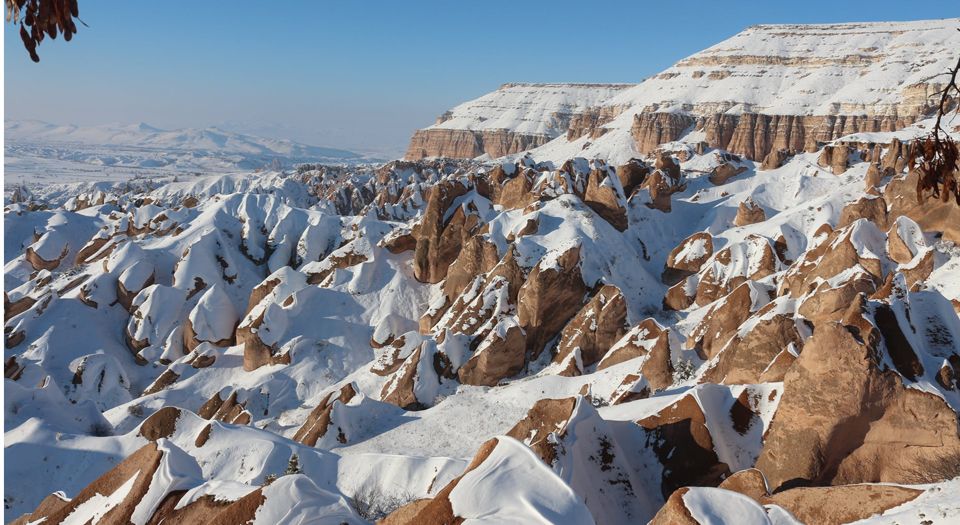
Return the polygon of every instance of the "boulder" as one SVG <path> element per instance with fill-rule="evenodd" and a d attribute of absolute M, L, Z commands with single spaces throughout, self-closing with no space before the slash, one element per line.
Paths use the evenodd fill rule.
<path fill-rule="evenodd" d="M 904 386 L 900 374 L 880 369 L 875 339 L 867 338 L 862 330 L 855 332 L 840 323 L 823 323 L 816 326 L 813 337 L 807 341 L 801 354 L 784 378 L 784 392 L 755 466 L 765 474 L 773 491 L 797 486 L 877 482 L 910 483 L 915 467 L 949 453 L 960 453 L 960 439 L 957 428 L 957 414 L 938 396 Z"/>
<path fill-rule="evenodd" d="M 470 220 L 460 208 L 448 219 L 444 219 L 448 209 L 457 198 L 467 193 L 469 189 L 458 181 L 446 181 L 438 184 L 432 188 L 425 212 L 417 231 L 417 242 L 414 257 L 414 275 L 420 282 L 431 283 L 440 282 L 446 275 L 448 266 L 456 259 L 462 245 L 471 235 L 473 227 L 476 226 L 476 218 L 472 215 Z"/>
<path fill-rule="evenodd" d="M 625 196 L 630 196 L 634 190 L 642 185 L 651 171 L 650 167 L 639 159 L 633 158 L 616 168 L 616 174 L 619 180 Z"/>
<path fill-rule="evenodd" d="M 591 170 L 588 176 L 586 188 L 583 197 L 584 202 L 599 215 L 619 231 L 625 231 L 628 225 L 625 206 L 626 202 L 623 190 L 620 186 L 619 181 L 607 168 Z"/>
<path fill-rule="evenodd" d="M 772 170 L 781 167 L 787 159 L 789 155 L 787 151 L 780 149 L 773 149 L 763 159 L 759 170 Z"/>
<path fill-rule="evenodd" d="M 714 247 L 712 235 L 707 232 L 697 232 L 686 238 L 669 253 L 665 266 L 664 281 L 670 284 L 675 284 L 678 277 L 682 277 L 699 271 L 703 265 L 713 254 Z"/>
<path fill-rule="evenodd" d="M 717 186 L 725 184 L 730 179 L 737 175 L 746 171 L 748 169 L 744 166 L 736 166 L 728 162 L 723 162 L 711 170 L 708 179 L 712 184 Z"/>
<path fill-rule="evenodd" d="M 580 270 L 580 246 L 575 246 L 559 254 L 549 254 L 532 269 L 518 294 L 517 313 L 519 324 L 526 334 L 527 354 L 533 358 L 537 357 L 549 341 L 558 335 L 560 331 L 579 309 L 588 290 L 583 281 Z"/>
<path fill-rule="evenodd" d="M 821 167 L 829 167 L 834 175 L 839 175 L 845 172 L 848 167 L 848 160 L 850 152 L 849 147 L 845 145 L 829 145 L 824 146 L 818 159 L 818 165 Z"/>
<path fill-rule="evenodd" d="M 859 219 L 868 219 L 882 229 L 887 229 L 887 205 L 883 198 L 877 197 L 862 197 L 856 201 L 848 204 L 842 209 L 837 227 L 842 228 L 851 224 Z"/>
<path fill-rule="evenodd" d="M 739 204 L 736 216 L 733 222 L 735 226 L 744 226 L 761 222 L 767 219 L 762 207 L 751 198 L 749 198 Z"/>

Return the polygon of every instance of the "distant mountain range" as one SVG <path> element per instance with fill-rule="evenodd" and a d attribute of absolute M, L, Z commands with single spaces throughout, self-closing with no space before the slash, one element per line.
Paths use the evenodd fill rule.
<path fill-rule="evenodd" d="M 193 128 L 169 130 L 160 129 L 145 123 L 131 124 L 112 124 L 93 126 L 60 125 L 34 120 L 9 120 L 5 122 L 6 141 L 58 144 L 68 143 L 101 146 L 117 146 L 153 150 L 206 152 L 221 154 L 238 154 L 246 156 L 279 157 L 288 160 L 312 160 L 353 162 L 364 160 L 364 155 L 341 149 L 306 145 L 288 140 L 262 137 L 236 133 L 212 127 L 197 129 Z"/>

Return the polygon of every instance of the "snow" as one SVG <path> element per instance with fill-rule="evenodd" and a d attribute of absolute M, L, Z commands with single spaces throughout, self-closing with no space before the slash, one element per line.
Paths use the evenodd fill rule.
<path fill-rule="evenodd" d="M 686 507 L 695 521 L 702 525 L 724 525 L 732 523 L 740 523 L 746 525 L 768 525 L 770 521 L 763 507 L 752 499 L 739 493 L 717 488 L 701 487 L 695 487 L 687 491 L 682 498 Z"/>
<path fill-rule="evenodd" d="M 202 173 L 250 170 L 274 165 L 278 161 L 286 165 L 299 162 L 360 163 L 377 161 L 375 157 L 340 149 L 310 146 L 287 140 L 246 135 L 216 128 L 163 130 L 144 124 L 110 124 L 94 126 L 59 125 L 33 120 L 6 120 L 5 125 L 5 184 L 20 183 L 32 185 L 81 181 L 118 180 L 171 179 L 175 176 L 190 177 Z"/>
<path fill-rule="evenodd" d="M 457 106 L 441 117 L 441 121 L 426 129 L 507 130 L 523 133 L 546 135 L 552 139 L 565 131 L 565 121 L 571 115 L 597 105 L 630 86 L 629 84 L 538 84 L 512 83 L 503 85 L 496 91 Z"/>
<path fill-rule="evenodd" d="M 388 184 L 377 186 L 378 170 L 362 167 L 306 171 L 237 172 L 235 164 L 203 171 L 208 174 L 115 183 L 113 167 L 129 163 L 123 148 L 156 147 L 156 155 L 172 155 L 173 147 L 246 148 L 220 132 L 174 135 L 141 126 L 94 174 L 77 175 L 83 182 L 31 186 L 30 196 L 51 209 L 31 211 L 24 202 L 7 206 L 4 220 L 5 288 L 10 301 L 32 298 L 38 302 L 6 322 L 8 333 L 23 333 L 23 341 L 4 350 L 23 369 L 4 383 L 6 479 L 24 479 L 6 493 L 9 515 L 27 513 L 54 489 L 72 495 L 147 442 L 138 432 L 145 418 L 164 406 L 182 410 L 173 435 L 159 443 L 165 455 L 133 520 L 142 524 L 169 490 L 187 490 L 178 508 L 205 496 L 232 502 L 263 486 L 266 504 L 257 511 L 256 523 L 359 521 L 345 500 L 368 483 L 389 495 L 429 498 L 461 474 L 484 441 L 509 431 L 539 399 L 577 398 L 574 414 L 550 438 L 566 447 L 549 466 L 523 444 L 503 436 L 489 458 L 463 477 L 451 496 L 455 512 L 470 522 L 625 522 L 648 520 L 664 501 L 659 487 L 663 468 L 636 423 L 689 396 L 702 408 L 716 455 L 734 471 L 754 466 L 783 391 L 783 382 L 748 385 L 697 384 L 709 364 L 683 345 L 716 303 L 668 313 L 661 305 L 667 286 L 659 279 L 670 251 L 696 231 L 711 234 L 716 252 L 727 250 L 729 263 L 712 256 L 682 286 L 692 296 L 707 270 L 724 285 L 754 274 L 778 237 L 785 237 L 787 259 L 795 260 L 829 237 L 814 234 L 825 223 L 836 227 L 843 207 L 862 197 L 867 163 L 855 162 L 839 177 L 817 166 L 817 153 L 799 153 L 775 170 L 758 171 L 756 163 L 720 187 L 703 176 L 722 159 L 718 150 L 698 156 L 691 145 L 705 136 L 695 129 L 669 148 L 692 155 L 681 163 L 687 188 L 673 195 L 670 214 L 619 197 L 630 227 L 619 232 L 572 192 L 553 187 L 537 205 L 507 211 L 472 189 L 450 208 L 475 213 L 499 258 L 512 248 L 523 271 L 557 269 L 562 253 L 579 247 L 578 267 L 587 286 L 615 284 L 626 298 L 628 332 L 610 351 L 629 343 L 650 350 L 654 340 L 635 324 L 650 317 L 669 332 L 671 360 L 698 368 L 695 374 L 643 399 L 605 406 L 615 393 L 650 385 L 639 373 L 647 355 L 575 377 L 558 376 L 549 351 L 495 387 L 470 386 L 437 372 L 441 354 L 454 370 L 520 325 L 504 279 L 477 275 L 458 299 L 478 307 L 456 320 L 451 309 L 437 324 L 456 321 L 460 330 L 491 331 L 482 341 L 462 333 L 421 331 L 418 320 L 444 306 L 444 283 L 424 284 L 413 278 L 413 253 L 391 253 L 384 244 L 417 229 L 430 187 L 443 180 L 465 180 L 492 165 L 450 163 L 448 168 L 395 167 Z M 534 184 L 581 185 L 594 157 L 623 158 L 636 155 L 628 131 L 633 109 L 656 103 L 664 111 L 686 111 L 688 104 L 726 111 L 851 112 L 879 111 L 904 101 L 903 89 L 868 88 L 917 65 L 897 62 L 908 51 L 957 48 L 952 21 L 895 25 L 758 26 L 691 58 L 639 86 L 507 85 L 493 95 L 462 105 L 436 129 L 508 129 L 558 137 L 532 154 L 539 160 L 574 158 L 574 175 L 543 168 Z M 891 226 L 915 256 L 901 271 L 931 252 L 936 260 L 931 277 L 909 292 L 901 279 L 892 307 L 925 372 L 905 386 L 940 396 L 956 410 L 960 395 L 939 387 L 935 376 L 960 338 L 960 319 L 951 300 L 960 300 L 960 249 L 902 216 Z M 761 506 L 719 489 L 693 488 L 683 499 L 702 522 L 794 524 L 786 510 Z M 922 512 L 939 524 L 960 518 L 955 482 L 924 486 L 921 498 L 863 523 L 908 522 Z M 601 138 L 567 142 L 563 132 L 569 114 L 613 101 L 628 105 Z M 775 275 L 750 284 L 752 309 L 767 308 L 738 327 L 740 336 L 772 315 L 791 315 L 803 298 L 769 298 L 786 266 L 774 260 Z M 899 267 L 886 256 L 888 233 L 862 219 L 849 226 L 835 242 L 850 242 L 861 257 L 879 260 L 885 275 Z M 292 440 L 315 407 L 349 383 L 357 393 L 349 402 L 332 401 L 330 432 L 312 448 Z M 782 56 L 830 64 L 717 65 L 732 75 L 709 82 L 691 77 L 709 57 L 727 58 L 746 49 L 755 56 Z M 228 345 L 239 325 L 291 361 L 244 371 L 244 344 Z M 18 130 L 34 141 L 71 136 L 79 151 L 100 149 L 113 130 L 53 129 L 37 126 Z M 251 420 L 249 426 L 202 419 L 195 414 L 214 395 L 235 398 Z M 388 382 L 410 371 L 421 410 L 406 410 L 380 400 Z M 732 427 L 730 409 L 745 392 L 758 416 L 743 433 Z M 738 205 L 749 198 L 765 209 L 765 222 L 732 228 Z M 88 501 L 77 521 L 102 515 L 127 494 L 121 491 Z M 61 267 L 36 272 L 22 254 L 30 246 L 46 260 L 56 259 L 70 246 Z M 76 252 L 92 239 L 109 239 L 99 260 L 76 265 Z M 117 303 L 117 284 L 138 291 L 154 276 L 154 283 L 136 295 L 132 314 Z M 850 136 L 842 140 L 907 138 L 920 125 L 896 132 Z M 596 488 L 614 479 L 629 479 L 635 497 Z M 697 240 L 680 250 L 679 261 L 703 257 L 706 244 Z M 592 457 L 604 442 L 615 457 L 604 471 Z M 188 318 L 200 344 L 188 354 L 183 339 Z M 144 396 L 144 389 L 172 373 L 175 382 Z M 855 266 L 828 280 L 832 285 L 864 270 Z M 623 198 L 618 178 L 608 177 L 601 183 Z M 282 476 L 295 453 L 303 472 Z M 538 231 L 508 242 L 532 219 Z M 251 292 L 270 283 L 270 292 L 250 305 Z M 6 150 L 23 156 L 29 147 L 13 140 Z M 860 53 L 873 57 L 847 66 L 841 59 Z M 393 373 L 378 375 L 395 357 L 403 361 Z M 209 424 L 209 440 L 197 447 L 197 434 Z M 148 345 L 134 354 L 126 336 Z M 54 155 L 43 162 L 80 163 Z M 918 69 L 939 67 L 939 57 Z M 796 344 L 780 350 L 797 356 Z M 789 39 L 770 38 L 789 29 Z M 802 339 L 812 333 L 800 322 Z"/>
<path fill-rule="evenodd" d="M 132 489 L 140 474 L 139 470 L 112 493 L 108 495 L 97 494 L 87 500 L 80 505 L 63 520 L 63 525 L 83 525 L 87 523 L 97 523 L 100 519 L 123 501 Z"/>
<path fill-rule="evenodd" d="M 527 447 L 509 437 L 501 436 L 492 452 L 478 467 L 464 475 L 449 496 L 454 514 L 464 518 L 464 524 L 497 523 L 512 523 L 549 524 L 561 522 L 571 524 L 593 524 L 594 521 L 586 507 L 574 492 L 564 483 Z M 511 498 L 503 498 L 502 494 L 510 494 Z"/>

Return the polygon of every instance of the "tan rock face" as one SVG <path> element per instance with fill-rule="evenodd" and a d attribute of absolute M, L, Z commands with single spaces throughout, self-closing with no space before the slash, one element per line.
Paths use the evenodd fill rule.
<path fill-rule="evenodd" d="M 887 212 L 887 204 L 882 198 L 876 197 L 864 197 L 845 206 L 841 212 L 837 227 L 841 228 L 849 225 L 861 218 L 869 220 L 878 226 L 878 228 L 885 229 L 888 223 Z"/>
<path fill-rule="evenodd" d="M 683 132 L 692 126 L 695 122 L 694 118 L 684 114 L 676 113 L 644 112 L 635 115 L 631 130 L 631 134 L 636 144 L 637 150 L 645 154 L 649 154 L 655 151 L 660 144 L 677 140 L 682 136 Z"/>
<path fill-rule="evenodd" d="M 100 517 L 100 523 L 129 523 L 136 507 L 147 494 L 151 487 L 151 481 L 155 472 L 160 465 L 163 454 L 154 443 L 148 443 L 123 461 L 89 484 L 70 500 L 48 498 L 23 522 L 28 523 L 44 522 L 49 523 L 62 523 L 82 505 L 104 494 L 113 494 L 131 479 L 135 479 L 132 486 L 121 501 Z"/>
<path fill-rule="evenodd" d="M 46 270 L 51 271 L 57 268 L 60 264 L 67 256 L 69 252 L 69 247 L 65 246 L 59 257 L 49 261 L 44 259 L 37 254 L 32 247 L 28 247 L 25 252 L 25 258 L 34 270 Z"/>
<path fill-rule="evenodd" d="M 712 235 L 706 232 L 697 232 L 683 240 L 680 244 L 671 251 L 667 258 L 666 267 L 667 272 L 677 276 L 698 272 L 702 266 L 713 254 L 714 247 Z M 666 275 L 666 281 L 674 281 Z"/>
<path fill-rule="evenodd" d="M 584 283 L 579 269 L 580 246 L 569 249 L 557 257 L 555 265 L 549 267 L 539 264 L 531 271 L 526 281 L 520 289 L 518 296 L 518 318 L 520 326 L 526 333 L 527 354 L 533 357 L 538 356 L 548 342 L 556 336 L 568 321 L 579 309 L 588 290 Z"/>
<path fill-rule="evenodd" d="M 36 303 L 36 300 L 28 296 L 24 296 L 15 301 L 10 301 L 6 291 L 4 293 L 4 322 L 8 321 L 9 319 L 26 311 Z"/>
<path fill-rule="evenodd" d="M 748 169 L 743 166 L 735 166 L 732 164 L 727 162 L 723 162 L 712 170 L 707 179 L 714 185 L 722 185 L 735 176 L 746 171 Z"/>
<path fill-rule="evenodd" d="M 494 158 L 525 151 L 542 145 L 549 141 L 550 137 L 546 135 L 519 133 L 506 130 L 484 130 L 478 131 L 450 129 L 423 129 L 415 131 L 404 158 L 409 161 L 430 157 L 472 158 L 487 154 Z"/>
<path fill-rule="evenodd" d="M 699 405 L 694 397 L 687 395 L 655 414 L 636 422 L 645 431 L 647 444 L 657 455 L 664 467 L 661 484 L 661 491 L 665 499 L 678 488 L 689 485 L 699 485 L 716 486 L 729 472 L 728 466 L 719 460 L 714 450 L 713 439 L 706 425 L 706 419 Z"/>
<path fill-rule="evenodd" d="M 524 442 L 549 465 L 553 464 L 557 456 L 557 442 L 552 435 L 561 433 L 571 416 L 576 405 L 576 398 L 544 399 L 538 400 L 523 419 L 507 432 L 508 436 Z"/>
<path fill-rule="evenodd" d="M 324 437 L 332 429 L 330 428 L 336 406 L 347 405 L 356 395 L 356 390 L 352 383 L 343 386 L 338 392 L 328 393 L 309 415 L 306 420 L 293 437 L 294 440 L 310 446 L 315 446 L 318 440 Z M 342 428 L 338 426 L 335 433 L 337 441 L 343 444 L 347 443 L 349 438 L 344 432 Z"/>
<path fill-rule="evenodd" d="M 604 355 L 626 332 L 627 303 L 619 289 L 611 285 L 604 285 L 584 307 L 563 328 L 554 362 L 568 365 L 562 373 L 566 375 L 578 375 L 584 372 L 584 368 L 596 364 Z"/>
<path fill-rule="evenodd" d="M 613 226 L 620 231 L 625 231 L 628 225 L 625 207 L 625 198 L 618 187 L 620 182 L 607 169 L 593 169 L 588 176 L 587 185 L 583 197 L 584 202 L 599 215 Z"/>
<path fill-rule="evenodd" d="M 420 366 L 423 350 L 422 344 L 405 360 L 394 375 L 384 386 L 381 392 L 381 400 L 408 410 L 416 410 L 425 406 L 416 396 L 414 389 L 416 382 L 417 371 Z"/>
<path fill-rule="evenodd" d="M 458 377 L 461 383 L 473 385 L 495 386 L 503 379 L 513 376 L 520 372 L 526 362 L 526 338 L 522 329 L 515 325 L 509 325 L 502 334 L 500 331 L 493 331 L 484 338 L 473 355 L 458 371 Z"/>
<path fill-rule="evenodd" d="M 827 487 L 795 488 L 771 495 L 767 492 L 762 474 L 753 468 L 735 473 L 721 484 L 719 488 L 738 493 L 753 499 L 758 505 L 777 506 L 785 509 L 802 523 L 822 525 L 843 525 L 872 517 L 916 499 L 924 491 L 904 487 L 868 484 Z M 692 515 L 684 500 L 684 496 L 690 491 L 700 490 L 696 487 L 680 488 L 672 495 L 650 523 L 652 525 L 699 525 Z"/>
<path fill-rule="evenodd" d="M 289 354 L 280 354 L 275 345 L 267 345 L 260 338 L 257 332 L 264 322 L 265 309 L 257 318 L 248 323 L 242 323 L 238 326 L 235 337 L 236 344 L 244 346 L 243 368 L 247 371 L 253 371 L 260 367 L 272 364 L 289 363 Z"/>
<path fill-rule="evenodd" d="M 755 295 L 765 293 L 754 288 L 751 282 L 745 282 L 712 307 L 702 321 L 695 327 L 687 341 L 688 348 L 695 348 L 708 359 L 712 358 L 717 355 L 735 333 L 740 326 L 756 308 L 755 301 Z"/>
<path fill-rule="evenodd" d="M 787 151 L 780 149 L 776 149 L 771 151 L 764 157 L 759 170 L 771 170 L 776 169 L 782 166 L 789 156 Z"/>
<path fill-rule="evenodd" d="M 641 159 L 631 159 L 626 163 L 617 167 L 616 172 L 619 179 L 625 195 L 629 197 L 633 192 L 637 188 L 645 181 L 651 170 Z"/>
<path fill-rule="evenodd" d="M 506 209 L 521 209 L 538 200 L 536 194 L 532 191 L 536 173 L 531 170 L 523 170 L 523 172 L 504 183 L 499 191 L 494 193 L 497 197 L 496 202 Z"/>
<path fill-rule="evenodd" d="M 668 177 L 660 170 L 656 170 L 648 177 L 646 185 L 649 191 L 650 197 L 649 207 L 665 212 L 669 212 L 672 210 L 671 195 L 685 188 L 682 186 L 677 186 L 671 183 Z"/>
<path fill-rule="evenodd" d="M 882 236 L 873 223 L 863 220 L 846 228 L 831 232 L 826 239 L 814 248 L 809 250 L 787 270 L 780 285 L 780 294 L 789 293 L 791 297 L 800 297 L 815 290 L 821 280 L 828 280 L 839 274 L 852 268 L 859 268 L 862 275 L 873 281 L 878 286 L 884 282 L 883 263 L 868 252 L 861 255 L 852 242 L 852 236 L 857 233 L 864 233 L 869 237 Z M 883 253 L 882 246 L 876 249 L 877 253 Z"/>
<path fill-rule="evenodd" d="M 766 219 L 765 213 L 762 207 L 750 198 L 742 202 L 738 206 L 738 210 L 734 221 L 734 225 L 739 226 L 744 226 L 757 223 L 762 222 Z"/>
<path fill-rule="evenodd" d="M 960 207 L 953 202 L 941 202 L 925 194 L 922 205 L 918 197 L 916 191 L 919 174 L 913 169 L 907 176 L 893 178 L 885 188 L 883 198 L 887 202 L 889 213 L 888 217 L 892 221 L 901 216 L 906 216 L 914 221 L 926 232 L 942 232 L 943 238 L 960 244 Z"/>
<path fill-rule="evenodd" d="M 872 131 L 892 131 L 910 125 L 916 117 L 895 118 L 878 116 L 848 115 L 776 115 L 745 113 L 738 115 L 727 113 L 714 113 L 698 118 L 696 126 L 706 132 L 706 141 L 710 147 L 723 149 L 758 162 L 772 152 L 779 151 L 789 152 L 816 151 L 818 143 L 826 143 L 852 133 Z"/>
<path fill-rule="evenodd" d="M 440 282 L 446 275 L 447 269 L 456 258 L 463 244 L 472 234 L 478 225 L 476 216 L 472 215 L 468 218 L 461 207 L 446 221 L 445 214 L 455 199 L 467 193 L 468 188 L 459 182 L 442 182 L 433 188 L 422 220 L 419 226 L 414 261 L 414 275 L 420 282 L 433 283 Z"/>
<path fill-rule="evenodd" d="M 781 381 L 785 372 L 795 359 L 793 354 L 799 352 L 802 347 L 802 341 L 793 318 L 785 315 L 776 315 L 762 319 L 743 336 L 736 335 L 719 354 L 719 359 L 715 366 L 708 370 L 702 381 L 712 383 L 735 384 L 751 384 Z"/>
<path fill-rule="evenodd" d="M 654 163 L 654 168 L 674 180 L 680 179 L 681 175 L 681 170 L 679 165 L 669 153 L 662 151 L 658 151 Z"/>
<path fill-rule="evenodd" d="M 651 317 L 642 321 L 614 344 L 599 363 L 596 369 L 601 370 L 635 358 L 647 356 L 640 368 L 639 372 L 652 390 L 660 390 L 672 384 L 674 371 L 671 356 L 673 349 L 670 329 L 664 328 Z"/>
<path fill-rule="evenodd" d="M 219 392 L 215 394 L 203 404 L 197 413 L 201 418 L 236 424 L 249 424 L 252 418 L 251 414 L 245 410 L 246 401 L 242 402 L 238 401 L 238 393 L 235 389 L 225 400 L 221 397 Z"/>
<path fill-rule="evenodd" d="M 808 484 L 820 485 L 871 482 L 907 482 L 911 467 L 950 451 L 960 451 L 960 438 L 957 433 L 957 416 L 941 398 L 917 390 L 905 388 L 899 376 L 890 371 L 882 372 L 876 360 L 877 350 L 859 339 L 847 328 L 835 322 L 816 325 L 813 337 L 807 341 L 801 355 L 783 378 L 785 390 L 756 465 L 766 476 L 772 489 Z"/>
<path fill-rule="evenodd" d="M 663 300 L 663 308 L 666 310 L 674 310 L 676 311 L 683 310 L 694 304 L 697 292 L 697 281 L 696 276 L 691 276 L 680 280 L 677 284 L 669 288 Z"/>
<path fill-rule="evenodd" d="M 449 266 L 443 288 L 446 297 L 450 299 L 456 298 L 478 276 L 491 270 L 498 262 L 498 256 L 496 246 L 486 236 L 477 235 L 469 238 L 462 248 L 456 259 Z"/>
<path fill-rule="evenodd" d="M 825 146 L 822 151 L 818 159 L 818 165 L 822 167 L 829 167 L 834 175 L 839 175 L 845 172 L 848 167 L 848 159 L 850 152 L 847 146 L 842 145 L 838 146 Z"/>

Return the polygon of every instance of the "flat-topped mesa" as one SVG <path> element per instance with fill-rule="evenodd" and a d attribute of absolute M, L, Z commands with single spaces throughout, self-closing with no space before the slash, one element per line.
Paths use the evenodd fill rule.
<path fill-rule="evenodd" d="M 701 131 L 706 144 L 759 161 L 772 151 L 783 150 L 794 152 L 816 150 L 819 145 L 852 133 L 892 131 L 906 127 L 931 111 L 934 93 L 944 85 L 947 67 L 960 43 L 960 19 L 915 22 L 813 25 L 757 25 L 687 58 L 641 84 L 608 100 L 606 106 L 630 106 L 608 125 L 611 134 L 630 132 L 639 153 L 650 153 L 663 142 L 680 139 L 691 130 Z M 603 151 L 602 139 L 591 146 L 598 151 Z"/>
<path fill-rule="evenodd" d="M 585 118 L 580 116 L 615 94 L 632 86 L 631 84 L 587 84 L 565 83 L 536 84 L 528 83 L 506 83 L 493 92 L 462 104 L 442 114 L 432 126 L 416 131 L 409 145 L 405 158 L 411 160 L 429 157 L 471 158 L 484 155 L 498 157 L 536 148 L 566 133 L 572 128 L 582 134 L 587 126 L 594 127 L 597 121 L 613 118 L 608 112 L 598 111 Z"/>
<path fill-rule="evenodd" d="M 960 18 L 927 21 L 801 25 L 754 25 L 728 39 L 684 59 L 664 71 L 634 86 L 504 84 L 500 90 L 453 109 L 443 121 L 416 133 L 407 154 L 408 158 L 438 155 L 462 156 L 503 155 L 540 147 L 534 154 L 539 160 L 561 161 L 572 156 L 597 157 L 620 163 L 634 156 L 651 154 L 663 143 L 679 140 L 692 132 L 710 147 L 720 148 L 759 162 L 776 150 L 787 154 L 817 150 L 822 145 L 849 134 L 897 131 L 932 113 L 936 93 L 946 83 L 945 73 L 960 46 Z"/>

